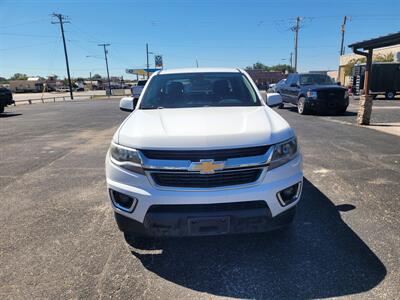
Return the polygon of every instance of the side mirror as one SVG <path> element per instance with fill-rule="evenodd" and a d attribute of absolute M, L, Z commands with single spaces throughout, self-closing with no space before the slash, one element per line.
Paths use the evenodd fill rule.
<path fill-rule="evenodd" d="M 280 94 L 278 93 L 267 93 L 266 100 L 266 102 L 269 107 L 273 107 L 278 106 L 282 104 L 282 98 Z"/>
<path fill-rule="evenodd" d="M 290 87 L 298 87 L 298 84 L 297 83 L 294 83 L 290 84 Z"/>
<path fill-rule="evenodd" d="M 132 112 L 135 108 L 137 100 L 136 100 L 132 97 L 125 97 L 120 100 L 120 110 L 128 112 Z"/>

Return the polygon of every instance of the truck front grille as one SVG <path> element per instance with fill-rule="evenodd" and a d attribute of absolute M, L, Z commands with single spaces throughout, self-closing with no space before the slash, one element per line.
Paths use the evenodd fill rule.
<path fill-rule="evenodd" d="M 236 158 L 256 156 L 263 155 L 269 150 L 269 146 L 260 146 L 256 147 L 239 148 L 229 149 L 205 150 L 140 150 L 146 157 L 150 159 L 167 160 L 183 160 L 198 161 L 202 159 L 226 160 L 232 158 Z"/>
<path fill-rule="evenodd" d="M 261 174 L 263 169 L 259 168 L 255 169 L 251 169 L 228 171 L 219 172 L 212 174 L 203 174 L 191 172 L 154 172 L 150 174 L 155 183 L 160 186 L 171 187 L 198 188 L 212 188 L 219 187 L 240 185 L 252 183 L 258 180 Z"/>
<path fill-rule="evenodd" d="M 334 100 L 339 100 L 344 99 L 344 91 L 342 90 L 323 90 L 317 92 L 318 98 L 318 99 L 325 100 L 329 100 L 327 101 Z"/>

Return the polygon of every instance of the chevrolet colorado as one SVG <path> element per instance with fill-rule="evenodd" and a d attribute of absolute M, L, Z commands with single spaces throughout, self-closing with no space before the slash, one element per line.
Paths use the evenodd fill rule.
<path fill-rule="evenodd" d="M 151 76 L 137 102 L 128 97 L 121 100 L 121 110 L 132 111 L 115 133 L 106 157 L 106 169 L 107 189 L 119 228 L 128 237 L 147 236 L 194 236 L 238 233 L 261 232 L 282 227 L 290 223 L 294 217 L 296 206 L 300 198 L 303 180 L 302 159 L 294 132 L 287 122 L 265 103 L 251 78 L 244 70 L 225 68 L 197 68 L 158 71 Z M 267 97 L 267 104 L 276 106 L 282 102 L 279 93 Z"/>

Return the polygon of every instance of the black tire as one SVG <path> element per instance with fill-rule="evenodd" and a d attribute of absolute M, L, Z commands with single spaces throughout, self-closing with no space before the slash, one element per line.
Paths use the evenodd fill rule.
<path fill-rule="evenodd" d="M 4 111 L 4 107 L 2 106 L 0 106 L 0 113 L 3 113 Z"/>
<path fill-rule="evenodd" d="M 379 96 L 376 94 L 375 94 L 372 96 L 374 100 Z"/>
<path fill-rule="evenodd" d="M 298 113 L 302 115 L 305 115 L 309 113 L 309 109 L 308 108 L 304 97 L 300 97 L 298 100 L 297 107 Z"/>
<path fill-rule="evenodd" d="M 281 103 L 278 107 L 278 109 L 283 109 L 284 107 L 284 103 Z"/>
<path fill-rule="evenodd" d="M 385 96 L 386 100 L 394 100 L 396 95 L 396 93 L 392 91 L 389 91 L 385 93 Z"/>

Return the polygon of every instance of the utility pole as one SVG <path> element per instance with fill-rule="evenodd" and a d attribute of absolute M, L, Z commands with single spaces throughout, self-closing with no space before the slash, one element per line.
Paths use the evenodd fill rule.
<path fill-rule="evenodd" d="M 298 35 L 300 28 L 300 23 L 302 18 L 298 16 L 296 19 L 296 25 L 291 28 L 295 33 L 295 47 L 294 52 L 295 50 L 294 67 L 294 72 L 297 72 L 298 56 Z"/>
<path fill-rule="evenodd" d="M 290 64 L 291 70 L 293 68 L 292 61 L 293 52 L 290 52 Z"/>
<path fill-rule="evenodd" d="M 196 65 L 198 69 L 199 67 L 198 60 L 196 58 Z"/>
<path fill-rule="evenodd" d="M 92 77 L 92 73 L 91 72 L 89 73 L 90 77 L 89 75 L 90 82 L 90 86 L 91 92 L 93 90 Z"/>
<path fill-rule="evenodd" d="M 345 53 L 344 40 L 345 32 L 345 28 L 347 20 L 351 20 L 351 17 L 345 16 L 344 17 L 343 22 L 341 26 L 341 42 L 340 51 L 340 55 L 344 55 Z"/>
<path fill-rule="evenodd" d="M 65 19 L 67 19 L 67 16 L 60 14 L 53 13 L 52 16 L 58 19 L 56 22 L 52 21 L 52 24 L 60 24 L 61 31 L 62 35 L 63 44 L 65 56 L 66 64 L 68 78 L 69 86 L 71 100 L 73 100 L 73 95 L 72 84 L 70 74 L 69 64 L 67 50 L 64 32 L 64 29 L 63 24 L 66 23 L 71 23 Z"/>
<path fill-rule="evenodd" d="M 110 46 L 110 44 L 98 44 L 98 46 L 102 46 L 104 50 L 104 53 L 106 65 L 107 74 L 108 82 L 108 89 L 109 91 L 108 96 L 111 96 L 111 85 L 109 73 L 108 62 L 107 56 L 108 52 L 109 51 L 105 48 L 108 46 Z"/>
<path fill-rule="evenodd" d="M 148 43 L 146 43 L 146 57 L 147 61 L 146 66 L 147 64 L 147 79 L 149 79 L 149 54 L 148 47 Z"/>

